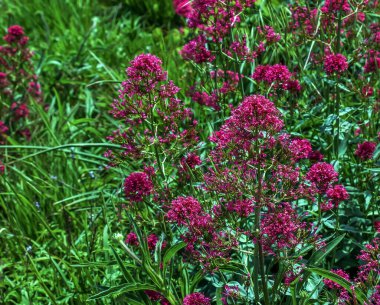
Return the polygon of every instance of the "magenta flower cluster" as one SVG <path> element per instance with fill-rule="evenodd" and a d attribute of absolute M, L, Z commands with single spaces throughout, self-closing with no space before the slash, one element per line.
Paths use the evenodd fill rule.
<path fill-rule="evenodd" d="M 330 54 L 325 57 L 324 64 L 324 69 L 328 75 L 335 74 L 339 75 L 340 74 L 341 74 L 348 69 L 348 64 L 347 60 L 345 56 L 341 54 Z"/>
<path fill-rule="evenodd" d="M 3 127 L 0 126 L 0 143 L 5 143 L 8 132 L 12 130 L 11 136 L 17 135 L 30 140 L 30 130 L 25 127 L 25 119 L 30 115 L 29 103 L 31 98 L 38 102 L 42 102 L 42 94 L 40 85 L 37 76 L 34 72 L 34 68 L 31 59 L 33 54 L 27 46 L 29 39 L 25 34 L 23 28 L 17 24 L 9 27 L 7 33 L 3 38 L 7 44 L 0 46 L 0 96 L 1 100 L 0 105 L 0 123 Z"/>
<path fill-rule="evenodd" d="M 143 201 L 144 197 L 150 195 L 153 191 L 153 184 L 150 178 L 146 173 L 142 172 L 134 172 L 127 177 L 124 182 L 124 191 L 126 199 L 133 203 L 134 202 L 139 202 Z"/>

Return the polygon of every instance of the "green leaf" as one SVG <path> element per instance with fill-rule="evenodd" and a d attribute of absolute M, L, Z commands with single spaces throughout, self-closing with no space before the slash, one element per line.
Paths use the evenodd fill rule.
<path fill-rule="evenodd" d="M 318 265 L 334 248 L 342 241 L 345 236 L 345 234 L 342 234 L 334 239 L 326 245 L 326 246 L 312 254 L 308 262 L 309 265 Z"/>
<path fill-rule="evenodd" d="M 111 246 L 111 247 L 113 254 L 115 257 L 119 266 L 120 266 L 121 270 L 126 281 L 130 283 L 130 282 L 134 282 L 133 278 L 127 269 L 126 269 L 124 264 L 114 248 L 114 247 Z"/>
<path fill-rule="evenodd" d="M 115 294 L 119 294 L 128 292 L 146 290 L 150 290 L 157 291 L 157 289 L 155 286 L 148 284 L 124 284 L 112 287 L 108 289 L 92 296 L 87 300 L 94 300 L 109 296 L 111 296 Z"/>
<path fill-rule="evenodd" d="M 184 248 L 187 244 L 185 242 L 182 242 L 178 243 L 169 248 L 166 252 L 163 259 L 163 262 L 164 268 L 170 260 L 174 257 L 177 252 Z"/>
<path fill-rule="evenodd" d="M 216 304 L 219 305 L 223 305 L 222 300 L 221 301 L 222 297 L 222 291 L 223 287 L 218 287 L 216 290 Z"/>
<path fill-rule="evenodd" d="M 342 277 L 330 271 L 320 268 L 306 268 L 307 271 L 317 274 L 325 278 L 329 279 L 338 284 L 344 288 L 353 295 L 355 295 L 356 299 L 362 304 L 367 301 L 365 294 L 358 288 L 354 287 L 354 291 L 350 288 L 354 285 L 353 284 Z"/>

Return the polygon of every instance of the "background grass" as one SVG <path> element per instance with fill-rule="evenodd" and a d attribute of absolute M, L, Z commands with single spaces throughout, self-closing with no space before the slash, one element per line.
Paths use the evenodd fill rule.
<path fill-rule="evenodd" d="M 35 51 L 34 59 L 43 89 L 45 102 L 50 106 L 47 113 L 37 105 L 38 119 L 27 123 L 32 132 L 32 141 L 28 143 L 17 143 L 16 139 L 10 139 L 11 146 L 2 148 L 8 171 L 0 183 L 0 242 L 2 251 L 0 261 L 0 304 L 84 304 L 90 295 L 98 291 L 99 283 L 110 284 L 119 276 L 109 245 L 113 232 L 123 233 L 123 223 L 117 222 L 119 204 L 116 192 L 124 175 L 122 169 L 109 171 L 104 168 L 105 160 L 102 155 L 107 145 L 105 138 L 116 126 L 108 114 L 109 105 L 117 95 L 118 83 L 124 79 L 124 71 L 129 61 L 138 53 L 151 52 L 162 58 L 172 79 L 179 78 L 179 58 L 176 50 L 182 39 L 179 29 L 182 21 L 174 15 L 170 1 L 102 1 L 98 0 L 68 1 L 55 0 L 11 1 L 1 1 L 0 29 L 4 34 L 7 27 L 14 24 L 22 25 L 30 39 L 30 48 Z M 97 305 L 107 303 L 98 300 Z M 112 299 L 106 304 L 115 303 Z"/>

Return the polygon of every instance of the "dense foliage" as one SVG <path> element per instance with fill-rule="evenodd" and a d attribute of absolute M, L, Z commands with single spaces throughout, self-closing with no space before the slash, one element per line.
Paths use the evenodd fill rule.
<path fill-rule="evenodd" d="M 378 0 L 273 1 L 239 0 L 109 1 L 53 1 L 49 4 L 34 0 L 24 4 L 6 0 L 3 10 L 9 16 L 0 21 L 4 31 L 3 43 L 0 47 L 0 243 L 4 246 L 0 263 L 0 301 L 5 304 L 130 304 L 134 305 L 323 304 L 380 305 L 380 79 L 380 14 Z"/>

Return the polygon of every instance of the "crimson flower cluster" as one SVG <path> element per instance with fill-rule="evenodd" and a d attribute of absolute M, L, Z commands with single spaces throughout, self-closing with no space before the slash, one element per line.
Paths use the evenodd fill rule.
<path fill-rule="evenodd" d="M 175 12 L 179 15 L 187 18 L 188 17 L 191 15 L 192 11 L 191 1 L 187 0 L 173 0 L 173 5 Z"/>
<path fill-rule="evenodd" d="M 14 135 L 16 134 L 27 139 L 30 139 L 30 131 L 25 126 L 22 121 L 28 117 L 30 113 L 29 107 L 30 99 L 34 99 L 38 102 L 42 102 L 42 94 L 40 85 L 37 76 L 34 72 L 34 68 L 31 59 L 33 54 L 27 46 L 29 39 L 24 33 L 24 29 L 18 25 L 9 26 L 7 33 L 3 38 L 7 44 L 0 46 L 0 95 L 2 102 L 0 105 L 0 143 L 5 141 L 8 134 Z"/>
<path fill-rule="evenodd" d="M 339 75 L 348 69 L 348 65 L 346 57 L 341 54 L 330 54 L 325 57 L 324 64 L 324 69 L 328 75 L 335 74 Z"/>
<path fill-rule="evenodd" d="M 133 203 L 143 201 L 143 198 L 149 195 L 153 192 L 153 184 L 150 178 L 146 173 L 142 172 L 134 172 L 127 177 L 124 182 L 124 191 L 126 199 Z"/>
<path fill-rule="evenodd" d="M 249 11 L 255 2 L 254 0 L 222 1 L 211 0 L 205 1 L 195 0 L 188 2 L 191 7 L 191 11 L 186 15 L 188 27 L 194 31 L 194 38 L 190 42 L 186 44 L 180 52 L 181 56 L 186 60 L 192 61 L 197 64 L 204 64 L 206 70 L 213 66 L 210 79 L 205 82 L 199 82 L 192 86 L 188 93 L 192 100 L 202 105 L 213 108 L 218 111 L 222 111 L 225 116 L 229 111 L 229 106 L 239 100 L 240 90 L 245 78 L 243 74 L 239 74 L 229 69 L 230 65 L 227 61 L 227 57 L 221 55 L 222 53 L 239 62 L 252 62 L 266 51 L 266 48 L 277 43 L 281 40 L 281 35 L 277 33 L 271 26 L 265 25 L 256 28 L 257 41 L 253 47 L 249 46 L 245 35 L 238 32 L 239 25 L 244 13 Z M 300 84 L 290 74 L 283 85 L 283 90 L 296 91 L 300 91 Z M 175 0 L 175 8 L 177 4 Z"/>
<path fill-rule="evenodd" d="M 264 252 L 280 257 L 283 252 L 291 253 L 306 243 L 319 247 L 323 245 L 315 231 L 300 215 L 296 206 L 291 203 L 301 198 L 312 201 L 317 192 L 314 186 L 307 183 L 311 178 L 318 184 L 335 182 L 337 178 L 336 171 L 328 182 L 325 174 L 315 173 L 303 177 L 301 171 L 297 164 L 303 160 L 307 163 L 307 159 L 312 150 L 310 143 L 302 139 L 291 139 L 289 135 L 282 133 L 283 124 L 278 110 L 271 101 L 260 95 L 247 96 L 240 105 L 232 110 L 231 117 L 209 139 L 216 144 L 207 161 L 210 165 L 204 175 L 204 190 L 219 197 L 218 203 L 201 203 L 193 197 L 178 197 L 172 201 L 166 214 L 167 220 L 186 230 L 182 237 L 187 244 L 188 253 L 206 269 L 213 268 L 219 264 L 228 262 L 230 255 L 239 248 L 239 236 L 245 235 L 251 242 L 253 247 L 261 244 Z M 254 228 L 244 221 L 257 212 L 260 216 L 259 236 L 253 234 Z M 264 178 L 262 172 L 266 173 Z"/>
<path fill-rule="evenodd" d="M 372 158 L 375 150 L 376 148 L 376 143 L 374 142 L 366 141 L 362 143 L 359 143 L 355 152 L 355 155 L 361 159 L 362 160 L 368 160 Z"/>
<path fill-rule="evenodd" d="M 170 148 L 174 142 L 183 149 L 190 146 L 197 141 L 195 129 L 197 122 L 193 117 L 192 110 L 184 107 L 184 103 L 175 96 L 181 90 L 171 81 L 167 81 L 167 74 L 162 68 L 162 63 L 160 59 L 150 54 L 141 54 L 131 61 L 126 71 L 127 79 L 122 84 L 119 94 L 119 99 L 115 99 L 112 105 L 111 114 L 117 119 L 121 121 L 122 127 L 107 138 L 113 143 L 120 144 L 123 149 L 122 153 L 110 150 L 104 154 L 111 160 L 110 165 L 115 165 L 129 158 L 136 160 L 143 160 L 151 152 L 156 155 L 158 164 L 164 154 L 174 157 L 173 152 Z"/>
<path fill-rule="evenodd" d="M 202 293 L 196 292 L 197 293 L 193 293 L 186 296 L 183 301 L 183 305 L 211 305 L 211 300 L 203 295 Z"/>
<path fill-rule="evenodd" d="M 294 79 L 294 74 L 291 73 L 285 65 L 276 64 L 272 66 L 270 65 L 260 65 L 256 67 L 255 71 L 251 77 L 259 83 L 262 82 L 276 90 L 277 89 L 288 90 L 294 92 L 298 92 L 302 89 L 298 80 Z"/>
<path fill-rule="evenodd" d="M 191 2 L 192 10 L 188 17 L 188 24 L 190 28 L 197 28 L 204 32 L 215 41 L 220 41 L 229 34 L 231 29 L 235 24 L 240 22 L 240 18 L 239 16 L 244 9 L 253 5 L 257 1 L 253 0 L 224 1 L 212 0 L 195 0 Z"/>
<path fill-rule="evenodd" d="M 201 263 L 204 268 L 212 270 L 219 267 L 214 263 L 217 261 L 227 263 L 230 259 L 229 254 L 233 247 L 237 245 L 236 238 L 231 235 L 222 224 L 218 222 L 219 213 L 211 214 L 206 212 L 198 200 L 192 197 L 178 197 L 172 201 L 166 214 L 167 220 L 185 228 L 187 231 L 181 236 L 187 244 L 186 249 L 193 259 Z"/>

